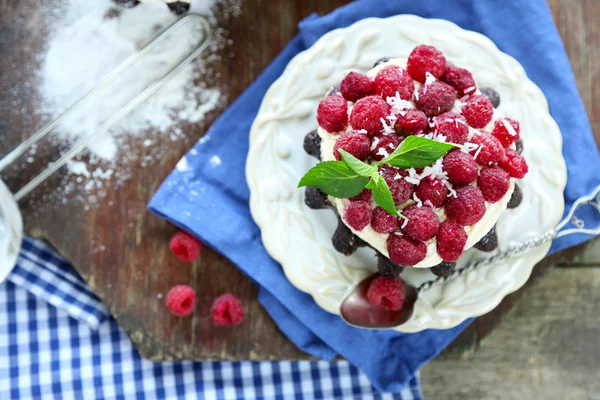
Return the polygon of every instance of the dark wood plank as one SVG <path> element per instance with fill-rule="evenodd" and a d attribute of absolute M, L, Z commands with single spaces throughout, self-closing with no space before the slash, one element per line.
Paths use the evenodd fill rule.
<path fill-rule="evenodd" d="M 294 359 L 307 357 L 283 336 L 256 300 L 257 289 L 225 258 L 206 248 L 199 262 L 192 264 L 178 263 L 170 254 L 167 243 L 175 229 L 147 212 L 145 206 L 156 189 L 178 160 L 203 133 L 225 105 L 199 123 L 181 126 L 187 140 L 171 143 L 160 161 L 143 169 L 133 167 L 131 180 L 122 187 L 109 187 L 107 196 L 101 203 L 87 207 L 76 200 L 77 192 L 72 193 L 66 204 L 58 204 L 53 194 L 56 186 L 77 182 L 64 180 L 65 173 L 59 173 L 22 203 L 27 233 L 48 239 L 71 260 L 131 337 L 143 356 L 154 359 Z M 256 0 L 245 0 L 241 16 L 221 17 L 219 24 L 231 41 L 216 53 L 209 78 L 227 95 L 229 104 L 251 83 L 297 32 L 296 23 L 313 12 L 326 13 L 348 1 L 340 0 L 267 2 Z M 27 86 L 23 82 L 31 82 L 38 62 L 35 55 L 43 46 L 47 34 L 43 14 L 51 4 L 32 0 L 1 0 L 0 5 L 0 97 L 0 154 L 4 154 L 43 124 L 45 120 L 36 117 L 37 98 L 34 84 Z M 598 43 L 597 31 L 584 21 L 594 21 L 591 16 L 598 15 L 598 2 L 581 0 L 573 1 L 555 0 L 551 3 L 570 56 L 575 59 L 575 70 L 588 110 L 592 112 L 600 107 L 600 88 L 584 84 L 593 81 L 590 74 L 598 74 L 597 50 L 590 50 L 591 43 Z M 447 354 L 462 356 L 478 348 L 480 342 L 496 325 L 527 289 L 523 289 L 507 298 L 498 309 L 480 318 L 461 335 Z M 218 329 L 210 323 L 209 308 L 213 297 L 225 291 L 232 291 L 242 298 L 248 313 L 248 321 L 236 329 Z M 199 295 L 198 309 L 193 318 L 178 319 L 170 315 L 163 304 L 165 292 L 176 283 L 191 283 Z M 14 188 L 23 184 L 57 149 L 49 146 L 37 162 L 11 172 L 9 182 Z M 538 267 L 527 287 L 532 287 L 548 270 L 555 257 Z M 128 143 L 132 150 L 143 151 L 141 141 L 132 137 Z"/>
<path fill-rule="evenodd" d="M 484 342 L 475 356 L 470 361 L 437 360 L 423 367 L 421 371 L 421 381 L 425 399 L 476 399 L 480 400 L 503 399 L 598 399 L 600 384 L 598 377 L 598 360 L 600 356 L 598 337 L 600 333 L 600 268 L 557 268 L 526 298 L 519 302 L 515 310 Z"/>

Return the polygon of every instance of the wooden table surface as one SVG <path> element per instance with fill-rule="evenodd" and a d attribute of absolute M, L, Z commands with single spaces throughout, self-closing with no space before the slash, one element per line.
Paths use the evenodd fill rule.
<path fill-rule="evenodd" d="M 142 169 L 140 163 L 145 151 L 141 138 L 131 138 L 128 144 L 138 159 L 130 160 L 131 179 L 122 185 L 105 187 L 106 195 L 98 204 L 85 204 L 76 198 L 83 187 L 62 170 L 20 204 L 27 234 L 47 239 L 67 257 L 108 307 L 121 326 L 130 336 L 143 356 L 154 360 L 177 359 L 297 359 L 308 358 L 283 336 L 257 301 L 257 288 L 222 256 L 206 248 L 200 260 L 193 264 L 178 262 L 169 252 L 168 241 L 175 229 L 145 210 L 146 204 L 159 185 L 194 142 L 199 139 L 226 105 L 224 104 L 199 123 L 181 125 L 186 140 L 165 144 L 162 158 Z M 297 22 L 314 12 L 327 13 L 347 2 L 343 0 L 279 1 L 244 0 L 241 15 L 220 17 L 218 24 L 230 41 L 221 49 L 213 52 L 211 80 L 227 96 L 230 104 L 251 83 L 297 32 Z M 42 16 L 54 3 L 31 0 L 0 0 L 0 155 L 4 154 L 48 121 L 35 115 L 39 102 L 33 78 L 40 61 L 36 55 L 43 48 L 48 33 Z M 600 0 L 550 0 L 551 5 L 577 77 L 580 90 L 593 124 L 596 137 L 600 135 L 600 81 L 598 24 L 590 22 L 600 20 Z M 553 256 L 537 267 L 526 288 L 507 297 L 497 309 L 476 319 L 445 354 L 460 355 L 472 353 L 522 295 L 546 274 L 559 256 Z M 237 294 L 246 305 L 247 321 L 234 329 L 215 328 L 211 322 L 209 311 L 212 300 L 226 290 Z M 172 285 L 186 283 L 195 288 L 198 295 L 197 311 L 191 318 L 177 318 L 169 314 L 162 297 Z M 57 148 L 49 146 L 40 151 L 33 163 L 20 162 L 4 177 L 11 188 L 20 187 Z M 74 188 L 64 203 L 53 196 L 57 186 L 71 184 Z"/>

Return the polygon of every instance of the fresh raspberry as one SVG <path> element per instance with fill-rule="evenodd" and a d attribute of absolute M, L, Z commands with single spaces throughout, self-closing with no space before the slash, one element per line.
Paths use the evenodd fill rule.
<path fill-rule="evenodd" d="M 463 106 L 461 112 L 471 127 L 478 128 L 483 128 L 491 121 L 493 114 L 493 105 L 488 99 L 488 98 L 482 95 L 474 95 Z"/>
<path fill-rule="evenodd" d="M 411 77 L 420 82 L 425 82 L 427 72 L 431 73 L 434 77 L 438 78 L 442 77 L 446 69 L 446 60 L 442 53 L 433 46 L 419 45 L 413 49 L 408 58 L 407 65 L 407 70 Z"/>
<path fill-rule="evenodd" d="M 401 139 L 397 135 L 393 134 L 389 134 L 387 135 L 382 135 L 376 136 L 373 140 L 372 149 L 370 153 L 370 157 L 375 160 L 379 161 L 386 157 L 394 151 L 401 143 Z"/>
<path fill-rule="evenodd" d="M 190 262 L 195 261 L 200 255 L 202 247 L 202 243 L 197 239 L 195 237 L 184 231 L 177 231 L 170 241 L 170 249 L 178 260 Z"/>
<path fill-rule="evenodd" d="M 384 165 L 380 170 L 380 175 L 384 178 L 390 189 L 395 204 L 401 204 L 413 197 L 414 190 L 414 185 L 406 181 L 404 178 L 407 174 L 404 170 L 387 165 Z"/>
<path fill-rule="evenodd" d="M 421 180 L 416 190 L 417 197 L 424 202 L 430 201 L 434 207 L 441 207 L 445 203 L 448 193 L 448 189 L 442 181 L 438 177 L 433 179 L 425 179 Z"/>
<path fill-rule="evenodd" d="M 372 191 L 369 189 L 363 189 L 363 191 L 356 196 L 355 196 L 349 199 L 352 201 L 365 201 L 370 202 L 372 198 Z"/>
<path fill-rule="evenodd" d="M 166 305 L 173 315 L 184 317 L 192 313 L 196 303 L 196 295 L 193 289 L 186 285 L 176 285 L 170 289 L 166 297 Z"/>
<path fill-rule="evenodd" d="M 509 146 L 520 138 L 520 126 L 519 122 L 509 118 L 503 118 L 497 121 L 496 120 L 492 133 L 492 135 L 498 139 L 505 149 Z"/>
<path fill-rule="evenodd" d="M 528 166 L 526 161 L 524 157 L 520 156 L 516 151 L 511 149 L 507 149 L 505 156 L 500 162 L 500 166 L 509 173 L 511 177 L 521 179 L 525 176 L 528 171 Z"/>
<path fill-rule="evenodd" d="M 494 203 L 498 201 L 505 195 L 509 188 L 510 182 L 510 176 L 508 172 L 499 167 L 487 167 L 482 169 L 477 180 L 477 185 L 481 191 L 485 200 L 491 203 Z"/>
<path fill-rule="evenodd" d="M 448 218 L 457 222 L 465 226 L 470 226 L 481 220 L 486 211 L 485 205 L 485 201 L 481 192 L 476 186 L 464 186 L 456 189 L 456 197 L 450 197 L 447 201 L 445 207 L 446 214 Z"/>
<path fill-rule="evenodd" d="M 215 299 L 212 305 L 211 310 L 212 318 L 215 324 L 219 326 L 236 326 L 243 322 L 245 315 L 243 305 L 239 298 L 230 293 L 224 293 Z"/>
<path fill-rule="evenodd" d="M 370 304 L 395 311 L 402 309 L 405 299 L 405 293 L 404 282 L 399 278 L 388 278 L 381 276 L 373 280 L 369 286 L 367 293 L 367 298 Z"/>
<path fill-rule="evenodd" d="M 350 117 L 350 121 L 353 128 L 359 130 L 363 129 L 366 130 L 368 135 L 373 136 L 378 134 L 382 131 L 383 127 L 381 120 L 385 120 L 389 113 L 389 106 L 385 100 L 378 96 L 368 96 L 357 101 L 352 110 Z"/>
<path fill-rule="evenodd" d="M 347 100 L 353 102 L 370 95 L 374 95 L 377 91 L 377 87 L 371 79 L 365 75 L 351 71 L 342 81 L 340 85 L 340 90 L 343 97 Z"/>
<path fill-rule="evenodd" d="M 338 161 L 343 160 L 338 149 L 344 150 L 363 162 L 365 160 L 369 157 L 370 152 L 371 142 L 370 138 L 365 134 L 354 131 L 349 131 L 339 136 L 336 141 L 333 147 L 333 154 Z"/>
<path fill-rule="evenodd" d="M 427 116 L 424 112 L 417 110 L 404 110 L 397 114 L 397 119 L 395 125 L 396 133 L 402 136 L 407 136 L 415 134 L 424 133 L 428 131 L 429 127 Z"/>
<path fill-rule="evenodd" d="M 373 217 L 371 221 L 371 226 L 376 232 L 381 233 L 388 234 L 393 232 L 398 229 L 398 218 L 395 216 L 390 214 L 381 207 L 376 207 L 373 211 Z"/>
<path fill-rule="evenodd" d="M 436 214 L 431 207 L 424 206 L 420 207 L 414 206 L 410 206 L 401 213 L 409 220 L 405 224 L 401 223 L 403 226 L 401 229 L 402 233 L 408 237 L 415 240 L 424 242 L 434 238 L 437 234 L 440 222 Z"/>
<path fill-rule="evenodd" d="M 387 241 L 387 246 L 389 257 L 393 263 L 402 266 L 412 266 L 420 262 L 426 257 L 427 249 L 425 243 L 415 241 L 407 237 L 396 234 L 389 234 Z"/>
<path fill-rule="evenodd" d="M 500 141 L 493 136 L 486 132 L 479 132 L 479 134 L 475 134 L 470 140 L 470 142 L 478 145 L 479 147 L 470 153 L 479 165 L 487 165 L 494 164 L 501 161 L 504 157 L 504 150 Z"/>
<path fill-rule="evenodd" d="M 458 150 L 455 150 L 448 153 L 443 159 L 443 170 L 447 173 L 448 179 L 453 185 L 467 185 L 474 181 L 477 177 L 478 171 L 478 167 L 477 163 L 471 155 Z"/>
<path fill-rule="evenodd" d="M 465 118 L 460 115 L 453 112 L 446 112 L 437 116 L 433 120 L 435 129 L 437 133 L 445 136 L 448 143 L 463 144 L 467 141 L 469 132 L 468 124 Z"/>
<path fill-rule="evenodd" d="M 419 90 L 415 103 L 417 108 L 423 111 L 428 115 L 437 115 L 452 109 L 454 102 L 457 97 L 457 92 L 453 87 L 445 83 L 438 81 L 436 81 L 429 84 L 424 84 Z"/>
<path fill-rule="evenodd" d="M 319 126 L 331 133 L 339 132 L 344 130 L 348 123 L 348 110 L 347 101 L 340 95 L 335 94 L 327 97 L 319 103 L 317 111 L 317 119 Z"/>
<path fill-rule="evenodd" d="M 366 227 L 371 222 L 373 215 L 372 210 L 368 202 L 364 201 L 356 201 L 350 203 L 346 210 L 344 217 L 349 226 L 358 231 L 360 231 Z"/>
<path fill-rule="evenodd" d="M 452 86 L 457 90 L 459 97 L 460 97 L 474 93 L 476 89 L 476 85 L 472 75 L 468 70 L 449 64 L 447 64 L 445 73 L 441 78 L 442 81 Z"/>
<path fill-rule="evenodd" d="M 449 262 L 457 261 L 460 257 L 464 249 L 468 236 L 463 227 L 459 223 L 449 220 L 445 220 L 440 226 L 437 237 L 437 252 L 444 261 Z"/>
<path fill-rule="evenodd" d="M 394 97 L 397 92 L 402 100 L 409 100 L 412 98 L 414 90 L 414 81 L 404 69 L 396 66 L 388 66 L 379 71 L 374 80 L 377 87 L 377 91 L 385 100 L 389 97 Z"/>

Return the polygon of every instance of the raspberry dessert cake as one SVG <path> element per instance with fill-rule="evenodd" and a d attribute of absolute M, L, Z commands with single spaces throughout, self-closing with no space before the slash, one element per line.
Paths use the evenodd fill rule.
<path fill-rule="evenodd" d="M 463 252 L 472 247 L 489 252 L 497 248 L 495 225 L 505 209 L 517 207 L 523 195 L 514 181 L 524 177 L 528 169 L 526 161 L 520 154 L 522 150 L 519 122 L 496 112 L 500 99 L 497 92 L 489 88 L 478 88 L 471 72 L 449 62 L 435 46 L 419 45 L 405 58 L 382 59 L 365 75 L 353 71 L 319 103 L 317 114 L 318 129 L 305 136 L 304 147 L 306 152 L 322 161 L 305 176 L 299 186 L 306 186 L 306 204 L 313 209 L 333 208 L 340 219 L 332 240 L 335 248 L 348 256 L 360 247 L 368 246 L 377 251 L 379 272 L 385 277 L 394 278 L 406 267 L 430 268 L 435 275 L 444 276 L 451 273 Z M 309 174 L 313 179 L 304 181 Z"/>

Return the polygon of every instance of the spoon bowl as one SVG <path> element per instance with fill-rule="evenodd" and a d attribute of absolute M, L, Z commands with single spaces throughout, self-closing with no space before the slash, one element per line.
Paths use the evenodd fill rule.
<path fill-rule="evenodd" d="M 396 327 L 406 322 L 411 318 L 418 295 L 418 289 L 406 282 L 405 283 L 405 300 L 401 309 L 396 311 L 373 305 L 369 303 L 367 296 L 368 289 L 372 281 L 381 275 L 376 273 L 364 279 L 345 297 L 340 306 L 340 313 L 345 322 L 356 327 L 368 329 L 388 329 Z"/>

